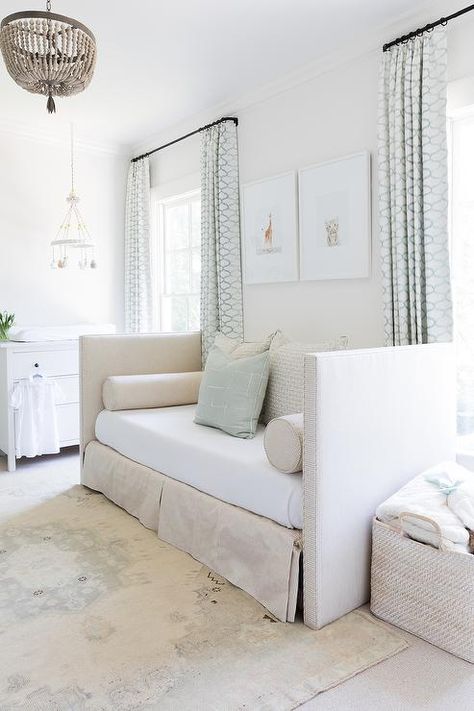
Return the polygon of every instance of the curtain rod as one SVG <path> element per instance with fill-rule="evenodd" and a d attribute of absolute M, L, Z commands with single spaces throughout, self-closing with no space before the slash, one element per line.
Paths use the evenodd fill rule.
<path fill-rule="evenodd" d="M 436 21 L 428 24 L 425 26 L 393 40 L 390 42 L 383 45 L 383 52 L 387 51 L 393 46 L 406 43 L 410 40 L 432 30 L 439 25 L 446 25 L 451 20 L 461 16 L 473 10 L 474 10 L 474 3 L 446 17 L 443 17 Z"/>
<path fill-rule="evenodd" d="M 135 162 L 151 155 L 161 150 L 171 146 L 179 142 L 199 133 L 224 122 L 231 121 L 237 126 L 238 124 L 238 117 L 223 117 L 211 123 L 201 127 L 180 137 L 169 142 L 150 151 L 131 159 L 131 162 Z"/>

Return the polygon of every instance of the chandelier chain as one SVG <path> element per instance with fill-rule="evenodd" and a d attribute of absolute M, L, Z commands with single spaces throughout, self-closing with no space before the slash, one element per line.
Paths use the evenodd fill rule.
<path fill-rule="evenodd" d="M 70 154 L 71 174 L 71 194 L 74 194 L 74 126 L 71 122 L 70 129 Z"/>

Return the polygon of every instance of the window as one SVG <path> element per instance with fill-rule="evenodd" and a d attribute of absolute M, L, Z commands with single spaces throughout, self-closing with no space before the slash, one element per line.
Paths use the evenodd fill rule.
<path fill-rule="evenodd" d="M 189 193 L 159 201 L 157 205 L 157 236 L 155 254 L 155 284 L 156 288 L 155 301 L 155 329 L 163 331 L 177 331 L 200 330 L 200 283 L 201 261 L 201 236 L 200 232 L 201 212 L 200 191 Z"/>
<path fill-rule="evenodd" d="M 474 189 L 474 115 L 450 120 L 451 168 L 451 255 L 454 313 L 454 333 L 457 357 L 458 407 L 457 426 L 463 449 L 474 450 Z"/>

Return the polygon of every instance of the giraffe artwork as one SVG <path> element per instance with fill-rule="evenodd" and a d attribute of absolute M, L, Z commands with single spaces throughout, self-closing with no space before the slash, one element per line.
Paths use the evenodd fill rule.
<path fill-rule="evenodd" d="M 298 243 L 297 186 L 296 171 L 252 182 L 242 187 L 242 233 L 244 276 L 245 283 L 249 284 L 268 283 L 298 280 Z"/>
<path fill-rule="evenodd" d="M 281 251 L 281 247 L 276 243 L 275 236 L 275 217 L 273 212 L 270 210 L 267 212 L 263 213 L 259 228 L 258 238 L 256 246 L 256 255 L 268 255 L 282 252 Z"/>
<path fill-rule="evenodd" d="M 268 225 L 264 231 L 264 246 L 269 249 L 271 249 L 273 245 L 273 234 L 272 219 L 272 215 L 273 214 L 269 213 L 268 220 Z"/>

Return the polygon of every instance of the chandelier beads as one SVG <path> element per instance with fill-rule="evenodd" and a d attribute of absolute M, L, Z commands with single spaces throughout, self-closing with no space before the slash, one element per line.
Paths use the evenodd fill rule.
<path fill-rule="evenodd" d="M 46 1 L 46 11 L 26 11 L 14 13 L 4 18 L 0 26 L 0 48 L 8 73 L 19 86 L 32 93 L 47 96 L 47 111 L 53 114 L 56 110 L 54 96 L 66 97 L 79 93 L 86 89 L 92 79 L 96 63 L 97 51 L 95 37 L 89 29 L 77 20 L 51 12 L 51 0 Z"/>

